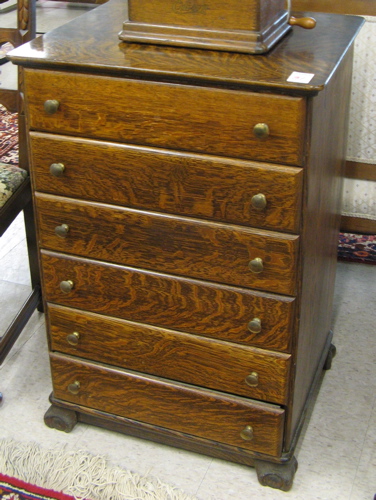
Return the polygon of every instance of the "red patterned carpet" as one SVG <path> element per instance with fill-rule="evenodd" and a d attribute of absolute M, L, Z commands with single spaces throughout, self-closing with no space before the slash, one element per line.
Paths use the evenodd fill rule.
<path fill-rule="evenodd" d="M 376 235 L 362 235 L 341 233 L 339 238 L 338 251 L 338 260 L 356 262 L 371 264 L 376 264 Z M 18 144 L 17 125 L 18 127 L 17 114 L 10 114 L 4 107 L 0 106 L 0 162 L 14 165 L 18 165 Z"/>
<path fill-rule="evenodd" d="M 14 478 L 10 478 L 0 473 L 0 500 L 74 500 L 74 497 L 65 494 L 60 492 L 57 492 L 32 485 Z"/>
<path fill-rule="evenodd" d="M 349 261 L 370 264 L 376 264 L 376 235 L 362 235 L 345 233 L 341 233 L 340 236 L 338 250 L 338 259 L 344 261 Z"/>

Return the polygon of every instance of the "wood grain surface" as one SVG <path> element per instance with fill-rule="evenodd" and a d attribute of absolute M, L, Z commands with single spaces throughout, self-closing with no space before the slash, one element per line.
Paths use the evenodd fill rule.
<path fill-rule="evenodd" d="M 187 279 L 99 262 L 50 252 L 41 251 L 45 297 L 47 301 L 92 312 L 173 329 L 228 341 L 285 351 L 289 350 L 292 334 L 292 325 L 294 306 L 293 298 L 215 284 L 208 282 Z M 262 327 L 259 333 L 251 333 L 246 326 L 254 318 L 260 318 Z M 63 293 L 60 289 L 60 281 L 72 280 L 75 286 L 70 293 Z"/>
<path fill-rule="evenodd" d="M 278 0 L 271 2 L 260 2 L 260 0 L 244 0 L 240 2 L 236 0 L 215 0 L 208 3 L 177 2 L 173 0 L 133 0 L 129 0 L 129 20 L 141 23 L 157 25 L 169 25 L 185 27 L 207 28 L 213 30 L 254 30 L 258 31 L 277 17 L 285 7 L 285 0 Z"/>
<path fill-rule="evenodd" d="M 114 140 L 134 144 L 161 147 L 247 159 L 298 165 L 302 165 L 304 150 L 305 99 L 286 96 L 185 85 L 180 85 L 100 76 L 25 69 L 25 82 L 29 119 L 31 129 L 68 134 L 83 137 Z M 264 140 L 255 136 L 253 130 L 258 123 L 266 123 L 271 131 Z M 59 108 L 55 114 L 44 113 L 44 102 L 50 99 L 59 100 Z"/>
<path fill-rule="evenodd" d="M 190 434 L 275 456 L 281 453 L 284 410 L 276 406 L 180 384 L 132 372 L 112 368 L 66 356 L 50 354 L 54 390 L 54 394 L 57 398 L 77 403 L 81 405 Z M 249 441 L 242 440 L 240 433 L 248 425 L 252 426 L 254 437 Z M 81 384 L 77 395 L 69 393 L 67 386 L 77 381 Z"/>
<path fill-rule="evenodd" d="M 296 350 L 296 370 L 292 411 L 289 415 L 293 425 L 287 424 L 286 443 L 290 443 L 309 393 L 322 354 L 333 326 L 333 303 L 335 280 L 337 265 L 338 239 L 341 210 L 342 184 L 345 165 L 348 117 L 349 108 L 341 104 L 348 101 L 351 90 L 352 58 L 352 48 L 344 58 L 337 72 L 324 92 L 312 100 L 312 131 L 311 140 L 312 150 L 316 153 L 311 155 L 307 166 L 306 195 L 303 204 L 303 229 L 301 237 L 302 266 L 298 342 Z"/>
<path fill-rule="evenodd" d="M 48 308 L 48 321 L 52 350 L 84 358 L 191 384 L 279 404 L 285 403 L 287 398 L 290 355 L 235 344 L 201 337 L 195 335 L 164 329 L 67 308 L 50 304 Z M 258 376 L 258 382 L 255 387 L 247 384 L 245 378 L 255 372 Z M 78 342 L 76 346 L 70 344 L 66 338 L 74 332 L 78 334 Z"/>
<path fill-rule="evenodd" d="M 374 0 L 341 0 L 340 2 L 336 0 L 292 0 L 292 7 L 294 10 L 305 11 L 323 12 L 350 15 L 348 14 L 363 16 L 376 16 L 376 4 Z"/>
<path fill-rule="evenodd" d="M 51 179 L 51 187 L 37 197 L 38 224 L 41 249 L 44 297 L 50 314 L 49 337 L 59 350 L 73 326 L 82 329 L 81 344 L 67 354 L 51 353 L 55 399 L 95 416 L 103 412 L 110 428 L 116 418 L 132 419 L 135 433 L 146 427 L 166 439 L 186 435 L 184 441 L 215 450 L 222 445 L 233 458 L 244 461 L 244 452 L 265 454 L 279 461 L 291 458 L 331 336 L 333 293 L 340 212 L 340 198 L 351 73 L 352 44 L 364 20 L 355 17 L 317 14 L 317 28 L 309 31 L 295 27 L 265 56 L 119 42 L 118 35 L 127 14 L 124 0 L 113 0 L 95 10 L 11 52 L 10 59 L 25 67 L 25 91 L 28 124 L 38 142 L 32 167 L 34 188 L 49 167 L 49 154 L 70 152 L 66 171 L 70 180 L 73 163 L 76 172 L 69 187 L 62 187 L 65 179 Z M 271 185 L 274 174 L 303 176 L 302 185 L 289 189 L 274 176 L 277 210 L 268 218 L 242 216 L 254 186 Z M 95 195 L 95 183 L 133 157 L 125 172 L 128 193 L 115 201 L 105 182 Z M 274 266 L 267 282 L 256 276 L 251 283 L 244 265 L 255 250 L 264 252 L 265 267 Z M 143 175 L 152 178 L 155 162 L 158 187 L 152 198 L 132 193 L 142 181 L 130 184 L 140 163 Z M 243 377 L 251 359 L 260 381 L 244 395 Z M 251 161 L 252 180 L 234 196 L 230 178 L 242 185 Z M 207 176 L 197 203 L 196 190 L 183 184 L 188 169 L 194 186 Z M 235 199 L 234 211 L 228 209 L 224 195 L 211 194 L 208 182 Z M 254 135 L 255 124 L 267 123 L 270 133 L 261 140 Z M 44 102 L 53 98 L 60 102 L 56 113 L 44 113 Z M 293 71 L 313 76 L 307 84 L 290 80 Z M 56 239 L 55 226 L 69 223 L 68 237 Z M 108 327 L 102 337 L 108 348 L 107 358 L 100 358 L 104 345 L 98 346 L 103 325 Z M 239 437 L 245 426 L 252 426 L 254 435 L 248 442 Z M 82 185 L 70 191 L 82 165 Z M 286 224 L 272 231 L 281 220 L 287 198 Z M 248 329 L 259 319 L 262 331 L 254 334 Z M 86 183 L 93 182 L 83 201 L 79 199 Z M 175 193 L 170 201 L 161 197 L 163 189 Z M 90 168 L 95 157 L 97 174 L 90 180 Z M 61 291 L 65 280 L 72 290 Z M 301 207 L 301 219 L 292 214 Z M 129 360 L 122 352 L 129 345 Z M 64 146 L 71 137 L 72 150 Z M 155 192 L 150 180 L 144 185 Z M 80 382 L 77 395 L 72 385 Z M 249 398 L 266 398 L 272 403 Z M 106 152 L 113 158 L 106 162 Z"/>
<path fill-rule="evenodd" d="M 184 276 L 290 295 L 294 295 L 296 291 L 296 272 L 299 237 L 235 226 L 130 209 L 116 206 L 99 204 L 42 194 L 37 194 L 36 201 L 40 245 L 44 248 L 110 262 Z M 261 258 L 263 262 L 263 271 L 255 273 L 250 270 L 249 263 L 256 258 Z M 54 229 L 63 224 L 68 225 L 69 229 L 65 237 L 58 236 Z"/>
<path fill-rule="evenodd" d="M 258 56 L 228 52 L 216 52 L 208 50 L 197 50 L 141 44 L 119 42 L 118 34 L 123 22 L 127 17 L 127 3 L 122 0 L 113 0 L 85 14 L 85 25 L 91 29 L 83 29 L 82 18 L 78 18 L 12 51 L 10 55 L 13 62 L 30 67 L 45 65 L 51 69 L 79 69 L 80 71 L 105 73 L 136 78 L 150 78 L 173 81 L 210 83 L 250 87 L 254 89 L 277 89 L 292 93 L 316 93 L 323 90 L 363 23 L 361 18 L 350 16 L 341 17 L 336 15 L 315 14 L 317 24 L 314 30 L 306 30 L 296 27 L 265 56 Z M 293 71 L 309 73 L 315 75 L 309 83 L 286 81 Z"/>
<path fill-rule="evenodd" d="M 223 50 L 250 53 L 265 53 L 282 37 L 292 28 L 287 24 L 288 17 L 285 0 L 275 0 L 271 2 L 260 2 L 260 0 L 244 0 L 240 3 L 236 0 L 213 0 L 209 3 L 188 2 L 172 0 L 129 0 L 129 17 L 123 22 L 123 30 L 119 35 L 120 40 L 175 46 Z"/>
<path fill-rule="evenodd" d="M 300 217 L 303 172 L 299 168 L 237 160 L 227 158 L 134 146 L 129 145 L 32 132 L 30 136 L 34 184 L 37 191 L 137 208 L 190 216 L 280 231 L 298 233 Z M 260 193 L 264 194 L 267 202 L 265 209 L 261 210 L 252 207 L 252 197 Z M 58 178 L 52 176 L 48 170 L 52 163 L 62 163 L 65 167 L 63 176 Z"/>

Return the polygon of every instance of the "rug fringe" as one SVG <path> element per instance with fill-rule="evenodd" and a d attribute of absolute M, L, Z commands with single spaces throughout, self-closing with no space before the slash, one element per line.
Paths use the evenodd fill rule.
<path fill-rule="evenodd" d="M 38 444 L 17 442 L 9 439 L 0 439 L 0 471 L 4 474 L 38 486 L 69 494 L 77 499 L 104 500 L 195 500 L 195 497 L 190 496 L 174 487 L 162 482 L 157 478 L 150 476 L 143 477 L 135 473 L 116 467 L 110 467 L 105 457 L 101 456 L 95 456 L 83 451 L 66 451 L 65 447 L 57 449 L 47 450 L 42 449 Z"/>

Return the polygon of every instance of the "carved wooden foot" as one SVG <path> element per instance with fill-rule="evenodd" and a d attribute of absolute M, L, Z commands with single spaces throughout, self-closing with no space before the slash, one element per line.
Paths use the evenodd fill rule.
<path fill-rule="evenodd" d="M 255 467 L 260 484 L 285 491 L 289 491 L 291 488 L 293 483 L 293 479 L 298 466 L 298 462 L 294 456 L 290 461 L 284 464 L 276 464 L 259 460 L 255 460 Z"/>
<path fill-rule="evenodd" d="M 332 361 L 336 354 L 336 347 L 332 344 L 331 344 L 329 349 L 327 357 L 323 367 L 324 370 L 328 370 L 331 369 L 332 363 Z"/>
<path fill-rule="evenodd" d="M 68 433 L 72 431 L 77 422 L 77 417 L 76 412 L 71 410 L 65 409 L 52 405 L 45 414 L 44 419 L 45 424 L 49 427 Z"/>

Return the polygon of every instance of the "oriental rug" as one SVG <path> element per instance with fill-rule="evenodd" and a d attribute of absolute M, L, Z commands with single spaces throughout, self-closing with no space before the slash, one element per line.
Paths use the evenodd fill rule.
<path fill-rule="evenodd" d="M 0 500 L 74 500 L 74 497 L 60 492 L 57 492 L 36 486 L 17 479 L 9 477 L 0 473 Z"/>
<path fill-rule="evenodd" d="M 0 439 L 0 500 L 151 500 L 198 500 L 191 496 L 151 475 L 142 476 L 138 474 L 110 464 L 105 457 L 93 455 L 84 451 L 68 449 L 68 445 L 61 445 L 52 449 L 44 449 L 39 444 L 20 442 L 9 439 Z"/>
<path fill-rule="evenodd" d="M 0 105 L 0 162 L 17 166 L 18 164 L 18 117 L 17 113 L 9 113 L 4 107 Z"/>
<path fill-rule="evenodd" d="M 338 252 L 338 260 L 362 263 L 376 265 L 376 235 L 364 235 L 345 233 L 340 233 Z"/>

